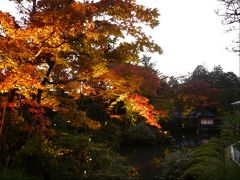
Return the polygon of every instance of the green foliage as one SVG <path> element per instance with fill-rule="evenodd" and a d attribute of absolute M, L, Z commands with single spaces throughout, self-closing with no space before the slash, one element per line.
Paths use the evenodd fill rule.
<path fill-rule="evenodd" d="M 223 149 L 221 145 L 217 139 L 211 139 L 209 143 L 201 145 L 201 146 L 197 148 L 193 151 L 192 156 L 187 165 L 187 169 L 185 171 L 182 176 L 182 178 L 187 179 L 201 180 L 212 179 L 218 180 L 219 179 L 223 176 L 224 170 L 223 172 L 224 166 L 224 154 L 222 149 Z"/>
<path fill-rule="evenodd" d="M 29 174 L 56 179 L 90 178 L 95 178 L 99 177 L 106 178 L 129 177 L 128 176 L 132 169 L 128 164 L 125 158 L 120 156 L 105 144 L 101 143 L 94 143 L 89 136 L 83 135 L 73 135 L 65 133 L 59 133 L 50 140 L 44 139 L 37 137 L 31 138 L 26 146 L 22 149 L 18 155 L 17 160 L 16 167 L 20 167 Z"/>
<path fill-rule="evenodd" d="M 0 176 L 1 180 L 11 180 L 15 179 L 24 180 L 39 180 L 43 179 L 41 177 L 31 176 L 23 173 L 22 171 L 18 170 L 13 170 L 5 169 L 6 168 L 0 170 Z"/>
<path fill-rule="evenodd" d="M 46 141 L 45 140 L 45 143 L 43 138 L 39 136 L 34 136 L 28 140 L 24 147 L 20 150 L 16 156 L 15 160 L 12 165 L 11 168 L 16 168 L 27 174 L 34 176 L 44 177 L 49 175 L 49 171 L 51 166 L 51 162 L 52 158 L 50 153 L 44 152 L 44 151 L 48 145 Z"/>
<path fill-rule="evenodd" d="M 218 96 L 215 94 L 210 95 L 209 97 L 215 95 L 217 98 L 218 105 L 213 107 L 211 107 L 211 110 L 217 113 L 225 114 L 229 112 L 231 109 L 230 103 L 234 102 L 239 100 L 240 88 L 240 82 L 238 76 L 231 72 L 224 72 L 221 66 L 220 65 L 216 66 L 215 66 L 213 70 L 209 72 L 206 67 L 202 65 L 198 65 L 194 71 L 192 73 L 190 77 L 186 78 L 184 82 L 189 84 L 193 84 L 195 82 L 201 81 L 209 84 L 220 92 Z M 194 93 L 197 94 L 197 92 Z"/>
<path fill-rule="evenodd" d="M 225 117 L 223 118 L 222 123 L 220 127 L 221 131 L 221 140 L 224 146 L 226 147 L 230 145 L 231 144 L 236 143 L 239 139 L 240 141 L 240 134 L 239 130 L 240 126 L 240 112 L 237 112 L 233 114 Z"/>
<path fill-rule="evenodd" d="M 210 179 L 215 180 L 221 179 L 220 178 L 222 174 L 219 175 L 219 169 L 212 165 L 211 166 L 211 162 L 201 162 L 203 163 L 200 163 L 196 166 L 194 166 L 188 169 L 184 174 L 184 179 L 204 180 Z M 209 159 L 209 161 L 213 160 L 211 159 Z"/>
<path fill-rule="evenodd" d="M 188 162 L 192 156 L 192 153 L 190 149 L 176 149 L 171 153 L 166 155 L 164 164 L 163 165 L 163 171 L 162 169 L 161 179 L 171 180 L 175 180 L 180 178 L 187 167 Z"/>
<path fill-rule="evenodd" d="M 83 97 L 78 100 L 77 101 L 78 108 L 84 110 L 86 113 L 87 117 L 88 117 L 95 120 L 100 121 L 102 123 L 104 123 L 109 117 L 108 112 L 106 106 L 106 102 L 100 98 L 91 98 L 91 96 L 85 96 L 87 97 Z"/>
<path fill-rule="evenodd" d="M 233 161 L 232 160 L 231 155 L 231 151 L 230 146 L 226 148 L 225 149 L 225 174 L 222 179 L 225 180 L 235 180 L 239 179 L 240 175 L 240 167 Z"/>
<path fill-rule="evenodd" d="M 93 139 L 98 142 L 103 142 L 107 144 L 109 144 L 109 146 L 115 148 L 119 148 L 121 139 L 122 131 L 122 130 L 125 126 L 121 124 L 120 124 L 119 120 L 116 120 L 116 122 L 114 122 L 111 120 L 110 120 L 106 122 L 103 128 L 99 131 L 95 133 L 94 132 Z"/>
<path fill-rule="evenodd" d="M 192 81 L 190 82 L 197 81 L 203 81 L 207 82 L 209 78 L 209 76 L 208 78 L 209 73 L 207 69 L 207 68 L 202 65 L 198 65 L 192 73 L 191 77 L 188 79 L 186 80 L 188 81 Z"/>
<path fill-rule="evenodd" d="M 237 179 L 238 176 L 236 172 L 239 170 L 239 167 L 236 167 L 230 157 L 230 152 L 228 147 L 226 151 L 223 149 L 233 143 L 237 142 L 239 139 L 239 113 L 230 115 L 224 118 L 220 127 L 221 131 L 221 138 L 218 139 L 214 138 L 210 140 L 207 144 L 204 144 L 196 148 L 192 152 L 192 157 L 188 160 L 187 165 L 180 178 L 185 179 L 204 180 L 211 179 L 215 180 L 224 179 Z"/>
<path fill-rule="evenodd" d="M 127 144 L 151 144 L 156 143 L 157 139 L 155 134 L 154 133 L 148 126 L 143 123 L 140 123 L 130 127 L 123 132 L 122 137 L 122 143 Z"/>

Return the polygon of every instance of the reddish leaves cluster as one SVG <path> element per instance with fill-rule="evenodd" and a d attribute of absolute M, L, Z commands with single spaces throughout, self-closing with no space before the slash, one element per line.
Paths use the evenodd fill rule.
<path fill-rule="evenodd" d="M 155 126 L 159 128 L 161 127 L 157 122 L 156 116 L 165 116 L 165 114 L 164 112 L 156 111 L 153 106 L 149 104 L 148 99 L 144 97 L 137 94 L 134 94 L 127 96 L 126 100 L 128 101 L 128 105 L 131 109 L 131 111 L 139 113 L 139 114 L 145 118 L 146 118 L 148 124 Z"/>
<path fill-rule="evenodd" d="M 137 91 L 142 94 L 149 96 L 156 96 L 156 92 L 157 88 L 160 86 L 160 78 L 158 77 L 156 73 L 155 73 L 151 70 L 147 68 L 136 65 L 130 64 L 120 64 L 116 66 L 113 69 L 118 75 L 122 77 L 129 83 L 128 88 L 131 87 L 135 87 L 135 89 L 133 90 Z"/>
<path fill-rule="evenodd" d="M 24 124 L 24 125 L 20 128 L 25 131 L 29 131 L 29 132 L 34 130 L 36 132 L 45 134 L 45 135 L 50 133 L 50 132 L 49 128 L 48 128 L 51 124 L 49 120 L 45 115 L 45 111 L 43 107 L 42 107 L 37 103 L 33 100 L 28 100 L 24 99 L 26 100 L 21 100 L 21 106 L 23 109 L 26 108 L 26 110 L 30 113 L 29 122 Z"/>
<path fill-rule="evenodd" d="M 4 102 L 1 104 L 1 108 L 3 109 L 7 107 L 12 108 L 16 107 L 16 104 L 13 102 L 8 103 Z"/>
<path fill-rule="evenodd" d="M 219 90 L 208 83 L 203 81 L 195 81 L 197 82 L 186 83 L 181 85 L 180 88 L 180 96 L 182 96 L 184 102 L 187 103 L 193 107 L 198 108 L 210 108 L 216 106 L 218 103 L 218 99 L 217 99 L 220 92 Z"/>

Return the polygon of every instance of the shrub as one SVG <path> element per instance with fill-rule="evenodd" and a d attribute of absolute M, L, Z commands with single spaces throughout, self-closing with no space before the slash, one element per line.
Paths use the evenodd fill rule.
<path fill-rule="evenodd" d="M 184 173 L 183 174 L 182 178 L 186 179 L 203 180 L 210 179 L 215 180 L 220 179 L 223 175 L 224 171 L 224 154 L 223 149 L 218 139 L 211 139 L 208 144 L 201 145 L 201 146 L 197 148 L 193 151 L 192 156 L 188 163 L 187 167 Z"/>
<path fill-rule="evenodd" d="M 122 133 L 122 143 L 125 144 L 152 144 L 156 143 L 157 139 L 156 135 L 154 133 L 148 126 L 143 123 L 140 123 L 136 125 L 128 128 L 127 130 Z"/>
<path fill-rule="evenodd" d="M 9 169 L 3 168 L 5 169 L 1 169 L 0 172 L 0 176 L 1 180 L 12 180 L 16 179 L 17 180 L 17 179 L 22 180 L 39 180 L 43 179 L 41 177 L 33 176 L 27 174 L 20 170 L 15 170 Z"/>
<path fill-rule="evenodd" d="M 128 165 L 128 163 L 126 159 L 115 152 L 105 144 L 101 143 L 96 143 L 92 142 L 91 138 L 85 135 L 73 135 L 65 133 L 57 135 L 50 140 L 35 138 L 30 139 L 27 145 L 22 149 L 17 158 L 17 162 L 14 166 L 20 167 L 30 174 L 40 176 L 46 179 L 50 178 L 55 179 L 97 178 L 119 178 L 117 177 L 127 178 L 132 171 L 132 167 Z"/>
<path fill-rule="evenodd" d="M 230 145 L 231 144 L 236 143 L 239 139 L 240 141 L 240 112 L 235 112 L 237 113 L 224 117 L 222 123 L 220 127 L 221 131 L 221 138 L 222 144 L 226 147 Z"/>
<path fill-rule="evenodd" d="M 192 155 L 192 153 L 190 149 L 178 149 L 169 154 L 165 157 L 165 160 L 163 165 L 163 169 L 161 175 L 161 179 L 172 180 L 174 180 L 180 178 L 187 167 L 187 165 Z"/>

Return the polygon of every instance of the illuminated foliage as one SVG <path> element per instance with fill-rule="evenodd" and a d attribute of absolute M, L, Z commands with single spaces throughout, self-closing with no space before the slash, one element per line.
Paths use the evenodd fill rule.
<path fill-rule="evenodd" d="M 157 96 L 157 90 L 159 87 L 161 82 L 160 78 L 155 72 L 150 69 L 136 65 L 128 64 L 122 64 L 115 67 L 114 66 L 114 71 L 119 75 L 123 77 L 127 82 L 132 83 L 127 87 L 132 86 L 136 87 L 134 90 L 141 94 L 145 95 L 146 96 Z"/>
<path fill-rule="evenodd" d="M 147 123 L 149 123 L 149 124 L 157 127 L 160 128 L 161 126 L 157 123 L 155 115 L 156 116 L 161 115 L 162 117 L 165 116 L 165 113 L 154 110 L 154 107 L 148 103 L 148 99 L 136 94 L 134 94 L 126 97 L 127 100 L 126 105 L 127 110 L 130 111 L 139 113 L 140 115 L 147 119 Z"/>
<path fill-rule="evenodd" d="M 20 19 L 16 19 L 8 13 L 0 12 L 0 96 L 1 100 L 0 147 L 1 152 L 13 152 L 9 154 L 1 153 L 0 158 L 4 159 L 3 164 L 8 165 L 16 152 L 25 144 L 28 139 L 37 134 L 43 136 L 48 137 L 55 133 L 51 117 L 47 117 L 46 112 L 57 112 L 63 116 L 71 128 L 86 127 L 96 129 L 101 127 L 99 123 L 89 118 L 84 110 L 80 110 L 76 104 L 75 100 L 85 97 L 99 97 L 108 104 L 125 94 L 139 93 L 144 94 L 155 94 L 155 87 L 146 81 L 149 78 L 158 84 L 158 79 L 149 72 L 134 64 L 139 64 L 139 52 L 162 52 L 160 47 L 143 31 L 143 25 L 152 28 L 157 27 L 159 14 L 157 9 L 147 8 L 141 5 L 137 4 L 135 0 L 108 0 L 92 1 L 86 0 L 82 1 L 72 0 L 12 0 L 17 5 Z M 147 100 L 142 97 L 142 101 L 137 98 L 124 99 L 134 104 L 135 112 L 147 119 L 150 124 L 157 125 L 153 116 L 157 115 L 152 106 L 148 105 Z M 16 132 L 23 135 L 21 141 L 15 140 L 11 137 Z M 125 73 L 130 70 L 134 70 L 129 76 Z M 142 113 L 139 107 L 147 107 Z M 11 118 L 9 114 L 14 114 L 17 118 Z M 17 141 L 17 145 L 10 146 Z M 14 124 L 18 121 L 18 127 Z M 63 93 L 67 97 L 62 97 Z"/>
<path fill-rule="evenodd" d="M 60 88 L 71 95 L 78 98 L 80 94 L 86 95 L 91 94 L 97 94 L 103 89 L 108 91 L 114 86 L 107 82 L 107 76 L 111 76 L 108 81 L 114 81 L 122 85 L 121 81 L 127 82 L 132 80 L 122 76 L 122 79 L 113 77 L 111 72 L 111 65 L 119 62 L 123 63 L 128 62 L 138 61 L 138 53 L 142 51 L 161 52 L 160 47 L 153 42 L 142 30 L 143 23 L 153 28 L 158 25 L 158 13 L 156 9 L 152 9 L 139 5 L 134 1 L 123 1 L 103 0 L 98 2 L 90 1 L 70 1 L 66 0 L 56 1 L 39 0 L 41 1 L 32 0 L 27 3 L 22 1 L 14 1 L 18 6 L 22 18 L 18 23 L 10 14 L 2 12 L 0 14 L 1 39 L 0 44 L 1 92 L 4 93 L 15 88 L 15 94 L 28 99 L 34 100 L 38 103 L 48 104 L 48 94 L 56 88 Z M 53 96 L 50 101 L 58 101 Z M 127 37 L 134 39 L 131 41 L 127 40 Z M 99 86 L 102 82 L 105 87 Z M 120 92 L 113 92 L 119 95 Z M 122 91 L 126 93 L 126 89 Z M 135 89 L 140 87 L 130 89 Z"/>

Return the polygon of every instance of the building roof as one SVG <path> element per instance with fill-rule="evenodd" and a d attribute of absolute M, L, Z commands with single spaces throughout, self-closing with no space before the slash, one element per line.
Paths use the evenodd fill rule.
<path fill-rule="evenodd" d="M 190 119 L 191 118 L 195 118 L 208 117 L 215 117 L 216 115 L 207 110 L 193 110 L 195 111 L 191 111 L 189 114 Z"/>
<path fill-rule="evenodd" d="M 178 111 L 173 112 L 172 115 L 173 118 L 178 118 L 182 119 L 189 118 L 194 118 L 209 117 L 215 117 L 216 115 L 207 110 L 192 110 L 188 115 L 184 115 L 182 112 Z"/>

